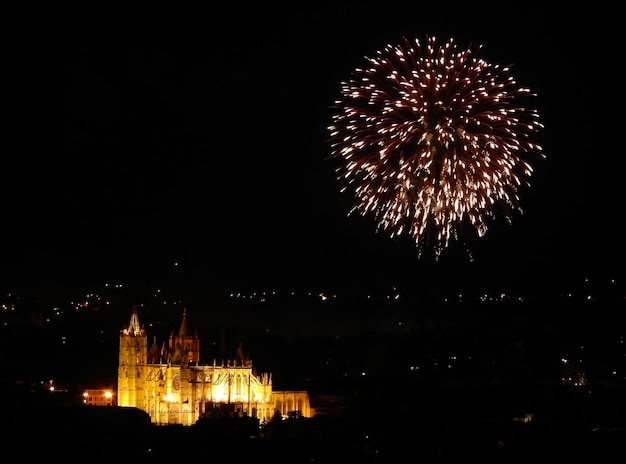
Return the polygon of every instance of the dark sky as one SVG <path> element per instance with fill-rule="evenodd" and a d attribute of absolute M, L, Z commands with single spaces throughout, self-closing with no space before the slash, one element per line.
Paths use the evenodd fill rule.
<path fill-rule="evenodd" d="M 61 286 L 105 278 L 154 279 L 175 268 L 187 281 L 209 286 L 214 284 L 375 286 L 396 283 L 417 286 L 549 286 L 552 279 L 624 276 L 624 148 L 621 124 L 623 36 L 617 28 L 621 13 L 600 3 L 562 10 L 520 2 L 454 7 L 414 2 L 319 2 L 292 8 L 241 4 L 209 10 L 183 10 L 127 16 L 124 12 L 81 12 L 73 20 L 62 11 L 21 18 L 4 66 L 11 83 L 4 92 L 12 104 L 8 135 L 16 138 L 1 159 L 3 177 L 1 267 L 5 287 Z M 339 95 L 341 81 L 379 49 L 402 38 L 453 37 L 461 47 L 482 44 L 481 57 L 502 65 L 511 64 L 517 82 L 537 92 L 537 106 L 545 128 L 536 138 L 544 147 L 546 159 L 535 163 L 531 189 L 520 192 L 524 215 L 515 215 L 512 225 L 500 219 L 482 239 L 467 239 L 474 259 L 469 259 L 464 245 L 451 246 L 437 262 L 429 255 L 419 258 L 410 238 L 392 239 L 376 231 L 372 220 L 347 216 L 351 199 L 341 194 L 327 140 L 333 102 Z"/>

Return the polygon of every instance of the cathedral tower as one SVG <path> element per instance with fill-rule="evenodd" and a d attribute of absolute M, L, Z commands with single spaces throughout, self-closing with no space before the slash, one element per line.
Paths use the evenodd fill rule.
<path fill-rule="evenodd" d="M 141 409 L 145 409 L 144 398 L 144 381 L 143 376 L 144 368 L 147 362 L 147 336 L 145 331 L 139 324 L 137 309 L 133 306 L 129 325 L 120 331 L 119 350 L 118 377 L 118 405 L 137 407 Z"/>
<path fill-rule="evenodd" d="M 188 330 L 187 311 L 185 307 L 183 311 L 183 317 L 177 336 L 172 330 L 172 332 L 169 338 L 169 348 L 172 355 L 171 363 L 176 365 L 185 364 L 199 363 L 200 359 L 200 344 L 199 337 L 196 332 L 194 335 L 189 335 Z"/>

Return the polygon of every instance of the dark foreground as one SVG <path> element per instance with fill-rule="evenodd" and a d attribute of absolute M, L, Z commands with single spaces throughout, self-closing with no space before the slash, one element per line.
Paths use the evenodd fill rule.
<path fill-rule="evenodd" d="M 372 392 L 363 392 L 365 397 L 354 401 L 347 408 L 331 410 L 311 418 L 295 418 L 271 422 L 260 427 L 257 420 L 248 417 L 203 419 L 192 427 L 152 425 L 145 413 L 134 408 L 98 407 L 66 405 L 11 406 L 3 409 L 5 452 L 24 458 L 65 458 L 75 462 L 92 460 L 126 462 L 184 462 L 199 459 L 238 463 L 266 462 L 283 463 L 328 463 L 351 462 L 374 463 L 453 463 L 470 462 L 493 463 L 564 463 L 612 462 L 626 453 L 626 400 L 621 389 L 602 393 L 599 400 L 587 401 L 584 391 L 550 390 L 533 393 L 484 388 L 444 389 L 414 391 L 399 390 L 384 403 Z"/>

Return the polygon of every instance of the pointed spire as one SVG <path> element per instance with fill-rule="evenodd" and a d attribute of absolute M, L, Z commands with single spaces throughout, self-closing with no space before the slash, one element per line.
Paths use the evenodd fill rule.
<path fill-rule="evenodd" d="M 163 362 L 163 360 L 166 360 L 168 356 L 168 352 L 166 343 L 164 342 L 163 342 L 161 350 L 161 362 Z"/>
<path fill-rule="evenodd" d="M 132 308 L 130 323 L 129 325 L 128 332 L 131 336 L 135 336 L 140 335 L 141 331 L 141 330 L 138 319 L 138 314 L 137 309 L 135 305 L 133 305 Z"/>
<path fill-rule="evenodd" d="M 236 359 L 241 362 L 242 366 L 245 363 L 246 359 L 243 349 L 242 343 L 240 340 L 239 345 L 237 351 Z"/>
<path fill-rule="evenodd" d="M 183 337 L 187 336 L 187 329 L 188 331 L 187 324 L 187 310 L 188 309 L 184 308 L 183 313 L 183 317 L 179 331 L 179 332 L 178 336 Z"/>
<path fill-rule="evenodd" d="M 159 351 L 160 351 L 158 346 L 156 336 L 154 336 L 153 341 L 153 343 L 148 354 L 149 362 L 154 363 L 160 362 L 159 361 Z"/>

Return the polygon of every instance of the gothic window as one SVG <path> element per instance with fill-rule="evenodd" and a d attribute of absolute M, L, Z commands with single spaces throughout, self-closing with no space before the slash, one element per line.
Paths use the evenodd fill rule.
<path fill-rule="evenodd" d="M 243 390 L 242 386 L 243 384 L 241 375 L 238 374 L 236 377 L 235 394 L 239 395 L 243 394 Z"/>

